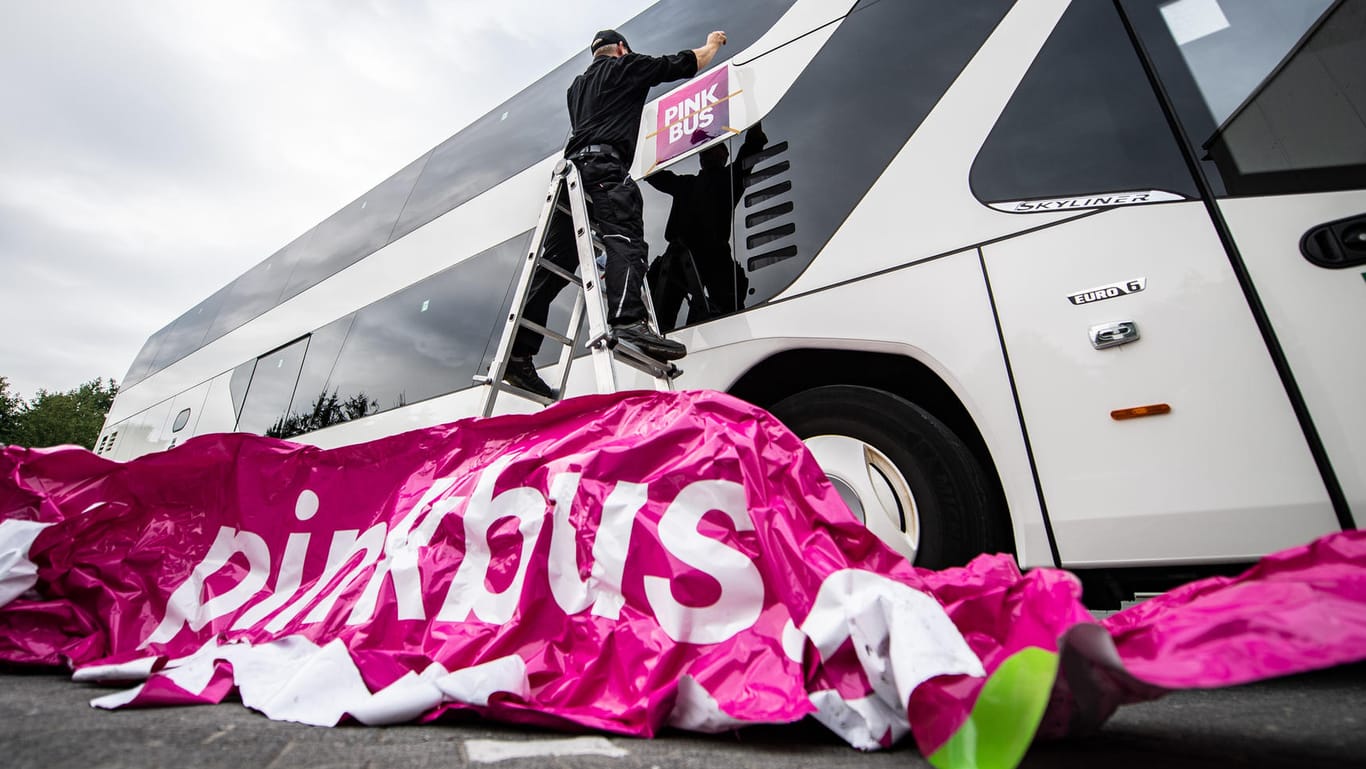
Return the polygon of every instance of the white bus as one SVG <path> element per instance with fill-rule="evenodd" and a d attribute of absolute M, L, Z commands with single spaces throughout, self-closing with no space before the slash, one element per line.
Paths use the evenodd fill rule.
<path fill-rule="evenodd" d="M 1366 512 L 1366 19 L 1366 0 L 663 0 L 620 28 L 636 50 L 661 54 L 694 44 L 712 29 L 728 30 L 726 133 L 676 158 L 661 157 L 653 129 L 667 86 L 646 106 L 633 173 L 642 183 L 662 326 L 690 349 L 678 387 L 719 389 L 771 410 L 806 440 L 853 510 L 886 540 L 927 567 L 961 563 L 982 550 L 1012 550 L 1023 566 L 1156 570 L 1237 563 L 1356 524 Z M 122 461 L 210 432 L 247 430 L 331 448 L 477 414 L 486 392 L 472 378 L 487 369 L 553 167 L 568 133 L 563 92 L 588 61 L 586 52 L 546 75 L 152 335 L 127 374 L 96 449 Z M 708 205 L 689 209 L 677 185 L 718 165 L 735 183 L 709 184 Z M 592 366 L 573 367 L 568 394 L 593 392 Z M 696 227 L 722 228 L 724 246 L 700 247 Z M 500 409 L 537 408 L 505 395 Z"/>

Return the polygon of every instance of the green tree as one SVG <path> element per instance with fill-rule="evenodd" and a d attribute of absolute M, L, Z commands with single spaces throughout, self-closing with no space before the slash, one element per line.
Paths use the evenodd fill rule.
<path fill-rule="evenodd" d="M 6 442 L 29 447 L 42 447 L 74 443 L 92 450 L 117 390 L 116 382 L 97 378 L 67 392 L 53 393 L 42 389 L 26 404 L 21 403 L 14 421 L 13 430 Z"/>
<path fill-rule="evenodd" d="M 0 375 L 0 445 L 15 443 L 21 412 L 25 405 L 21 397 L 10 392 L 7 378 Z"/>

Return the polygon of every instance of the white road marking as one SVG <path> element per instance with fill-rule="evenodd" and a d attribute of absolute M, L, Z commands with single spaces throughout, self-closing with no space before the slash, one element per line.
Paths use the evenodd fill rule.
<path fill-rule="evenodd" d="M 464 743 L 470 762 L 491 763 L 510 759 L 552 756 L 596 755 L 617 758 L 628 756 L 629 752 L 615 746 L 604 737 L 583 737 L 579 738 L 552 740 L 521 740 L 517 741 L 469 740 Z"/>

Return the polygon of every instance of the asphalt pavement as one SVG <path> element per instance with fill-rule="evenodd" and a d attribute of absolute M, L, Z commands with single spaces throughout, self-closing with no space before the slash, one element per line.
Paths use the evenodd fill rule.
<path fill-rule="evenodd" d="M 521 769 L 601 767 L 616 769 L 800 769 L 808 767 L 824 769 L 929 766 L 909 743 L 887 752 L 856 752 L 813 721 L 709 736 L 670 732 L 650 741 L 603 735 L 569 735 L 471 720 L 391 727 L 344 726 L 330 729 L 271 721 L 231 701 L 220 705 L 109 712 L 89 707 L 89 700 L 110 690 L 71 682 L 63 672 L 0 669 L 0 768 L 97 769 L 120 767 L 248 767 L 262 769 L 344 767 Z M 1036 745 L 1025 759 L 1024 767 L 1163 767 L 1366 767 L 1366 662 L 1288 678 L 1219 690 L 1176 692 L 1158 701 L 1122 708 L 1099 733 L 1088 738 Z"/>

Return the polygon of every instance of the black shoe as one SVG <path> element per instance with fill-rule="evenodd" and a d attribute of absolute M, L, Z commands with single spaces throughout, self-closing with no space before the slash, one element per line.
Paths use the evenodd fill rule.
<path fill-rule="evenodd" d="M 516 387 L 550 399 L 556 399 L 556 392 L 539 376 L 532 357 L 510 357 L 502 380 Z"/>
<path fill-rule="evenodd" d="M 618 342 L 628 342 L 643 353 L 658 361 L 670 361 L 682 358 L 687 354 L 687 349 L 683 344 L 663 337 L 653 332 L 644 320 L 625 325 L 612 328 Z"/>

